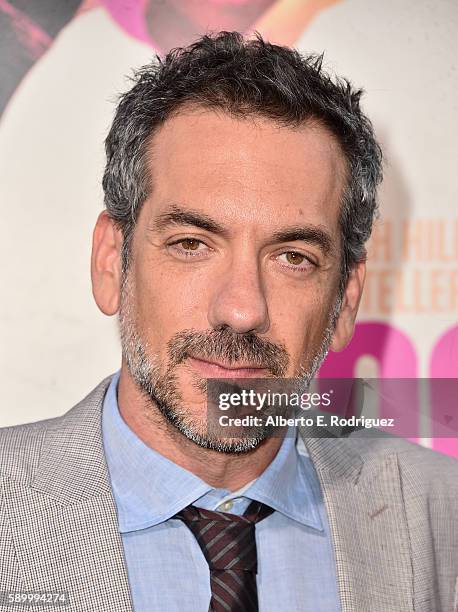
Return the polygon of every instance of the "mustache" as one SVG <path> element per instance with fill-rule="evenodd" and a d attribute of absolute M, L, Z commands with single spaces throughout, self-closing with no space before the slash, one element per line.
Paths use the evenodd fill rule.
<path fill-rule="evenodd" d="M 248 361 L 258 367 L 267 369 L 274 377 L 284 377 L 290 361 L 288 353 L 282 344 L 276 344 L 260 338 L 252 332 L 242 334 L 234 333 L 227 325 L 207 332 L 201 332 L 191 329 L 185 329 L 175 334 L 169 341 L 167 345 L 172 366 L 178 365 L 191 356 L 196 356 L 210 360 L 221 360 L 231 365 L 241 361 Z"/>

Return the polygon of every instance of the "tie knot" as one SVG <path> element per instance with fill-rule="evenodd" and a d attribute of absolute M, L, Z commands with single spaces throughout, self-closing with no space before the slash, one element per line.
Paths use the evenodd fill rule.
<path fill-rule="evenodd" d="M 257 572 L 257 562 L 255 532 L 255 524 L 266 517 L 274 511 L 271 507 L 257 501 L 252 501 L 245 512 L 243 516 L 236 515 L 218 511 L 211 511 L 191 505 L 176 514 L 174 518 L 182 520 L 193 533 L 197 540 L 206 558 L 211 570 L 241 570 Z"/>

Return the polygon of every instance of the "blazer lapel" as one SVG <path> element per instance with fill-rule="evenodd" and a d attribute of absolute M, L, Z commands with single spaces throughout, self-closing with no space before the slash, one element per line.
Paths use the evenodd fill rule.
<path fill-rule="evenodd" d="M 10 519 L 15 547 L 24 582 L 24 588 L 30 591 L 67 592 L 71 611 L 110 611 L 128 612 L 133 609 L 124 557 L 122 542 L 118 529 L 116 510 L 104 456 L 101 426 L 102 401 L 110 379 L 106 379 L 84 400 L 62 417 L 53 421 L 44 429 L 39 465 L 28 489 L 7 481 Z"/>
<path fill-rule="evenodd" d="M 383 452 L 378 458 L 364 461 L 357 448 L 369 442 L 356 439 L 344 438 L 310 438 L 310 432 L 301 431 L 308 451 L 318 473 L 328 514 L 335 554 L 337 574 L 343 612 L 413 612 L 413 581 L 411 551 L 396 453 Z M 385 443 L 380 439 L 370 439 L 369 444 L 373 447 Z"/>

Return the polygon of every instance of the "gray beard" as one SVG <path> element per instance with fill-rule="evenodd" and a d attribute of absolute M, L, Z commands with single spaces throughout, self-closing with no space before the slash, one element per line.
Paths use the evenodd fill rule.
<path fill-rule="evenodd" d="M 138 333 L 135 321 L 134 300 L 128 274 L 122 284 L 119 328 L 123 355 L 132 378 L 146 399 L 149 411 L 159 410 L 168 423 L 188 439 L 202 448 L 209 449 L 228 454 L 246 453 L 255 449 L 266 439 L 272 435 L 273 426 L 262 425 L 245 427 L 243 438 L 229 438 L 221 436 L 220 430 L 212 430 L 206 420 L 193 417 L 188 409 L 184 406 L 174 371 L 176 366 L 184 361 L 186 354 L 178 342 L 168 344 L 172 357 L 166 371 L 162 375 L 158 356 L 151 352 L 147 344 Z M 244 357 L 261 365 L 270 362 L 272 375 L 281 377 L 286 369 L 288 358 L 285 349 L 268 343 L 267 349 L 262 353 L 257 342 L 262 342 L 251 336 L 251 345 L 245 342 L 242 334 L 221 331 L 217 342 L 211 342 L 211 333 L 202 339 L 202 334 L 186 329 L 191 344 L 208 349 L 207 355 L 228 356 L 235 361 Z M 327 355 L 341 306 L 341 297 L 339 296 L 329 316 L 320 346 L 307 368 L 301 366 L 299 374 L 295 377 L 298 387 L 303 389 L 308 386 Z M 206 392 L 206 380 L 195 378 L 194 384 L 200 391 Z M 226 343 L 220 342 L 223 337 Z"/>

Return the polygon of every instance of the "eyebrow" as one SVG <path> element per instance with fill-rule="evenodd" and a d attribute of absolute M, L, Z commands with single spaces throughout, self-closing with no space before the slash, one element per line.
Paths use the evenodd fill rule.
<path fill-rule="evenodd" d="M 272 237 L 273 241 L 276 242 L 302 241 L 309 244 L 313 244 L 320 248 L 324 255 L 328 255 L 332 250 L 333 246 L 333 242 L 332 238 L 328 232 L 316 226 L 293 226 L 275 232 Z"/>
<path fill-rule="evenodd" d="M 158 231 L 162 231 L 171 225 L 187 225 L 196 227 L 227 238 L 230 234 L 229 229 L 225 227 L 204 213 L 190 209 L 183 209 L 176 205 L 171 205 L 168 210 L 160 214 L 154 221 L 154 230 Z M 319 226 L 305 225 L 299 226 L 289 226 L 276 231 L 271 235 L 271 241 L 275 243 L 301 241 L 309 244 L 313 244 L 320 248 L 324 255 L 328 255 L 333 249 L 333 240 L 330 234 Z"/>
<path fill-rule="evenodd" d="M 168 211 L 161 214 L 157 217 L 154 223 L 154 229 L 161 231 L 165 229 L 170 225 L 191 225 L 218 235 L 227 236 L 229 234 L 228 230 L 204 213 L 188 209 L 181 209 L 180 207 L 173 205 Z"/>

